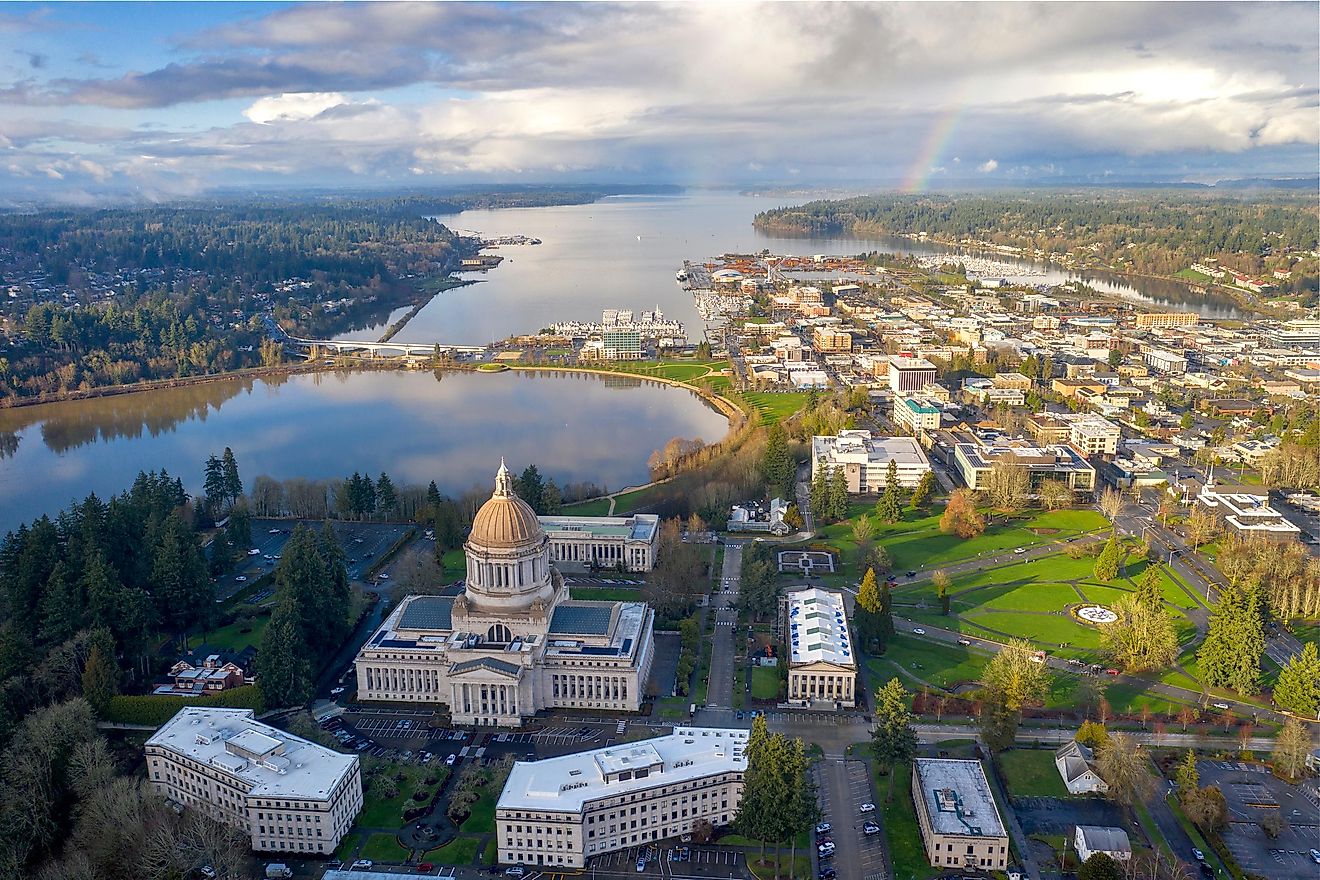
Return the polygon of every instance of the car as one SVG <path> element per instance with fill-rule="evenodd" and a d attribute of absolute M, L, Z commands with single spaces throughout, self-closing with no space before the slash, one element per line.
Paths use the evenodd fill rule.
<path fill-rule="evenodd" d="M 1222 702 L 1216 702 L 1211 704 L 1213 708 L 1221 710 L 1229 710 L 1230 708 L 1229 704 Z"/>
<path fill-rule="evenodd" d="M 827 822 L 820 822 L 815 827 L 815 833 L 818 835 L 828 834 L 832 829 L 831 823 Z"/>
<path fill-rule="evenodd" d="M 365 859 L 357 859 L 352 864 L 350 870 L 368 870 L 372 868 L 374 864 L 373 860 Z"/>
<path fill-rule="evenodd" d="M 391 577 L 388 573 L 382 572 L 378 574 L 378 578 L 382 580 L 387 580 Z"/>
<path fill-rule="evenodd" d="M 645 856 L 639 856 L 636 862 L 635 869 L 638 873 L 644 872 L 646 867 L 647 861 Z"/>
<path fill-rule="evenodd" d="M 970 640 L 965 638 L 958 638 L 958 644 L 964 646 L 969 646 L 972 644 Z"/>
<path fill-rule="evenodd" d="M 526 873 L 525 869 L 519 866 L 511 866 L 504 871 L 506 877 L 523 877 Z"/>
<path fill-rule="evenodd" d="M 1108 675 L 1115 676 L 1119 675 L 1119 670 L 1115 668 L 1109 668 L 1104 671 Z"/>
<path fill-rule="evenodd" d="M 272 535 L 276 535 L 280 533 L 280 530 L 277 528 L 272 528 L 268 530 L 268 534 Z"/>
<path fill-rule="evenodd" d="M 910 570 L 905 573 L 908 578 L 914 578 L 917 574 L 917 570 Z"/>
<path fill-rule="evenodd" d="M 345 692 L 345 687 L 341 686 L 337 686 L 333 688 L 329 692 L 332 696 L 336 696 Z"/>
<path fill-rule="evenodd" d="M 1070 665 L 1079 666 L 1083 665 L 1083 661 L 1077 658 L 1069 658 L 1066 662 Z"/>
<path fill-rule="evenodd" d="M 239 583 L 243 583 L 247 582 L 248 578 L 244 575 L 240 575 L 235 577 L 235 581 Z"/>
<path fill-rule="evenodd" d="M 741 709 L 736 712 L 736 720 L 744 720 L 744 713 Z"/>
<path fill-rule="evenodd" d="M 832 867 L 827 866 L 822 868 L 818 876 L 822 880 L 834 880 L 837 876 L 837 871 Z"/>
<path fill-rule="evenodd" d="M 445 760 L 446 766 L 451 766 L 451 767 L 455 764 L 456 758 L 456 754 L 449 754 Z"/>
<path fill-rule="evenodd" d="M 274 557 L 270 554 L 264 554 L 263 558 L 269 561 L 274 559 Z"/>
<path fill-rule="evenodd" d="M 859 811 L 863 813 L 869 813 L 874 812 L 876 808 L 875 804 L 867 802 L 860 805 Z"/>
<path fill-rule="evenodd" d="M 877 823 L 869 821 L 863 824 L 863 828 L 864 834 L 869 836 L 880 833 L 881 829 Z"/>
<path fill-rule="evenodd" d="M 1204 852 L 1197 848 L 1193 848 L 1192 853 L 1195 860 L 1199 862 L 1205 860 Z"/>
<path fill-rule="evenodd" d="M 911 630 L 913 634 L 921 635 L 925 635 L 926 633 L 925 629 L 920 627 L 915 627 Z"/>
<path fill-rule="evenodd" d="M 1025 548 L 1021 547 L 1016 547 L 1013 552 L 1019 555 L 1025 553 Z"/>
<path fill-rule="evenodd" d="M 823 844 L 818 847 L 818 856 L 821 858 L 827 858 L 832 857 L 835 851 L 835 846 L 832 842 Z"/>
<path fill-rule="evenodd" d="M 1309 850 L 1309 854 L 1314 863 L 1320 864 L 1320 850 L 1319 850 L 1313 848 Z"/>
<path fill-rule="evenodd" d="M 211 865 L 202 865 L 197 870 L 197 874 L 206 880 L 216 880 L 217 876 L 218 876 L 216 871 Z"/>
<path fill-rule="evenodd" d="M 261 550 L 253 548 L 247 551 L 247 556 L 257 556 L 261 555 Z"/>
<path fill-rule="evenodd" d="M 428 862 L 425 862 L 418 864 L 417 869 L 419 872 L 428 873 L 434 869 L 434 865 Z"/>
<path fill-rule="evenodd" d="M 359 537 L 356 537 L 353 539 L 354 543 L 360 544 L 364 542 L 363 538 Z"/>

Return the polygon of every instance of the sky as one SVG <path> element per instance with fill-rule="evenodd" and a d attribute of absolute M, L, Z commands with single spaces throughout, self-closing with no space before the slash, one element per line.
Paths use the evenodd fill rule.
<path fill-rule="evenodd" d="M 704 185 L 875 183 L 917 191 L 964 183 L 994 185 L 1049 181 L 1213 180 L 1257 176 L 1316 175 L 1320 164 L 1320 3 L 1299 3 L 504 3 L 380 3 L 359 4 L 0 3 L 0 201 L 51 199 L 90 204 L 109 198 L 169 199 L 224 188 L 350 187 L 379 189 L 481 183 L 638 182 Z"/>

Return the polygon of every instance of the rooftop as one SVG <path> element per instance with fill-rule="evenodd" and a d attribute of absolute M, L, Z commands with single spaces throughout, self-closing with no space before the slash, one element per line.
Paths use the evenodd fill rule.
<path fill-rule="evenodd" d="M 623 536 L 631 540 L 651 541 L 658 532 L 659 516 L 652 514 L 637 514 L 629 517 L 597 517 L 541 516 L 539 520 L 543 530 L 552 537 L 562 537 L 573 534 L 580 533 L 588 536 L 611 537 Z"/>
<path fill-rule="evenodd" d="M 913 764 L 930 826 L 936 834 L 962 836 L 1005 837 L 1005 831 L 987 781 L 983 767 L 979 761 L 955 759 L 919 758 Z"/>
<path fill-rule="evenodd" d="M 879 464 L 887 466 L 888 461 L 893 460 L 900 466 L 929 466 L 928 460 L 915 438 L 903 436 L 889 437 L 873 437 L 870 431 L 862 430 L 845 430 L 834 436 L 817 436 L 812 438 L 813 454 L 816 458 L 825 457 L 834 463 L 847 462 Z"/>
<path fill-rule="evenodd" d="M 787 593 L 790 635 L 790 654 L 792 664 L 808 664 L 822 661 L 842 666 L 855 667 L 855 660 L 852 654 L 843 595 L 837 592 L 811 588 Z"/>
<path fill-rule="evenodd" d="M 147 746 L 155 745 L 201 764 L 209 765 L 241 779 L 251 786 L 249 794 L 255 797 L 280 797 L 298 799 L 326 799 L 344 777 L 356 772 L 358 758 L 331 750 L 255 720 L 252 710 L 186 706 L 147 740 Z"/>
<path fill-rule="evenodd" d="M 535 761 L 516 763 L 498 800 L 497 810 L 535 809 L 540 811 L 581 812 L 584 804 L 597 799 L 695 780 L 715 774 L 745 771 L 747 762 L 743 752 L 748 736 L 748 730 L 712 728 L 678 727 L 668 736 Z"/>

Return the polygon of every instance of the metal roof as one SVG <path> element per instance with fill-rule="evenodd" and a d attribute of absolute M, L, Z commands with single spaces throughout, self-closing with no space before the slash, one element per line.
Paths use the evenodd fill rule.
<path fill-rule="evenodd" d="M 400 618 L 398 625 L 400 629 L 435 630 L 450 630 L 452 626 L 452 607 L 453 601 L 452 597 L 420 596 L 410 599 Z"/>
<path fill-rule="evenodd" d="M 564 602 L 556 608 L 549 627 L 549 633 L 561 635 L 605 635 L 609 634 L 612 613 L 616 603 Z"/>
<path fill-rule="evenodd" d="M 489 657 L 482 657 L 454 664 L 450 670 L 450 675 L 459 675 L 479 668 L 483 668 L 513 676 L 518 675 L 519 667 L 515 664 Z"/>

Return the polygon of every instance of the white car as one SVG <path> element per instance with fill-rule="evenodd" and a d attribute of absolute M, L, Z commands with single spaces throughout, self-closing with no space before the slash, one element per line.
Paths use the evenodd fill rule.
<path fill-rule="evenodd" d="M 279 534 L 280 530 L 277 528 L 272 528 L 268 530 L 268 534 L 273 535 Z"/>
<path fill-rule="evenodd" d="M 911 630 L 913 634 L 921 635 L 925 635 L 926 631 L 922 628 L 916 627 Z"/>
<path fill-rule="evenodd" d="M 244 575 L 240 575 L 235 578 L 235 582 L 244 583 L 249 579 Z"/>
<path fill-rule="evenodd" d="M 332 696 L 337 696 L 345 692 L 345 687 L 341 686 L 336 686 L 329 691 Z"/>
<path fill-rule="evenodd" d="M 1014 549 L 1014 553 L 1019 555 L 1025 553 L 1025 548 L 1019 547 Z"/>
<path fill-rule="evenodd" d="M 364 870 L 372 868 L 374 863 L 372 860 L 366 859 L 358 859 L 352 863 L 350 870 Z"/>
<path fill-rule="evenodd" d="M 255 548 L 247 550 L 247 555 L 252 556 L 257 556 L 261 555 L 261 551 Z"/>
<path fill-rule="evenodd" d="M 859 811 L 863 813 L 870 813 L 876 811 L 876 805 L 868 802 L 860 805 Z"/>
<path fill-rule="evenodd" d="M 505 876 L 510 877 L 523 877 L 526 873 L 525 869 L 519 866 L 512 866 L 514 867 L 507 868 L 505 872 Z"/>
<path fill-rule="evenodd" d="M 383 572 L 378 574 L 378 578 L 381 580 L 389 580 L 390 576 L 388 573 Z"/>

